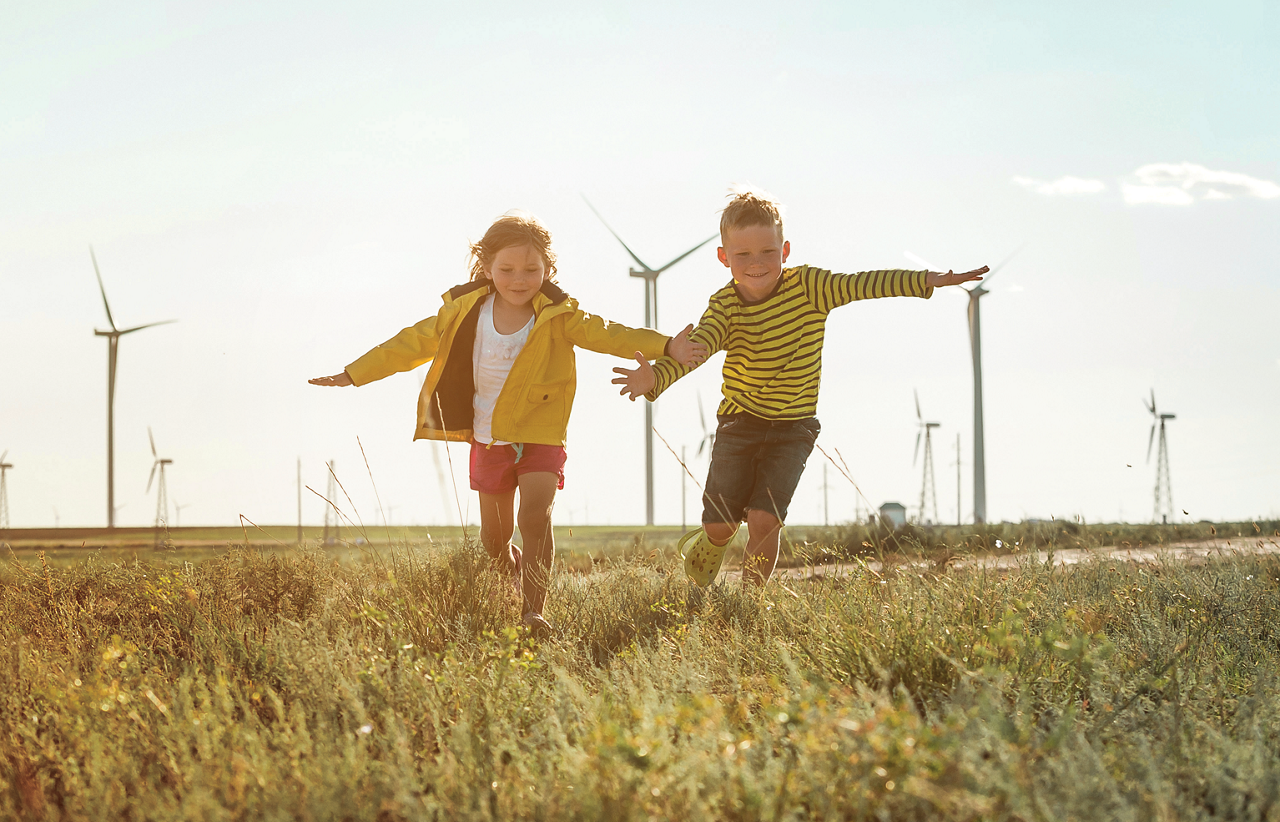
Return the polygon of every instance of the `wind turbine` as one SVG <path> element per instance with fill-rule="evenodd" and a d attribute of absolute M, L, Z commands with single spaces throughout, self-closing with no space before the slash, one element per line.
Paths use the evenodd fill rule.
<path fill-rule="evenodd" d="M 657 311 L 657 277 L 662 273 L 705 245 L 719 235 L 714 234 L 657 269 L 651 268 L 641 260 L 609 225 L 584 195 L 583 200 L 606 228 L 619 242 L 635 262 L 639 265 L 641 269 L 629 268 L 630 276 L 643 278 L 645 282 L 644 307 L 644 323 L 647 328 L 657 329 L 658 322 Z M 653 436 L 652 403 L 645 402 L 645 425 L 644 429 L 646 466 L 646 525 L 654 524 L 653 462 Z"/>
<path fill-rule="evenodd" d="M 918 399 L 918 392 L 913 391 L 915 398 L 915 403 L 919 430 L 913 460 L 913 468 L 919 456 L 922 438 L 924 445 L 924 459 L 922 485 L 919 508 L 919 516 L 922 523 L 926 522 L 927 505 L 931 502 L 933 510 L 933 523 L 939 523 L 939 518 L 937 510 L 936 489 L 931 443 L 931 430 L 940 427 L 940 423 L 934 422 L 926 422 L 922 416 Z"/>
<path fill-rule="evenodd" d="M 1172 502 L 1170 474 L 1167 450 L 1166 430 L 1165 425 L 1166 421 L 1175 419 L 1175 414 L 1157 412 L 1153 388 L 1149 405 L 1144 399 L 1144 404 L 1153 417 L 1153 422 L 1149 438 L 1147 461 L 1149 465 L 1157 425 L 1159 429 L 1159 441 L 1156 478 L 1154 493 L 1154 518 L 1167 524 L 1174 511 Z"/>
<path fill-rule="evenodd" d="M 108 338 L 109 346 L 107 416 L 107 443 L 108 457 L 107 480 L 108 528 L 114 528 L 116 507 L 114 503 L 114 397 L 119 340 L 123 335 L 154 326 L 177 322 L 172 320 L 146 324 L 121 330 L 115 325 L 92 247 L 90 247 L 91 257 L 103 300 L 111 330 L 105 331 L 95 329 L 95 335 Z"/>
<path fill-rule="evenodd" d="M 10 522 L 9 509 L 7 495 L 7 482 L 6 477 L 7 471 L 13 468 L 13 465 L 4 461 L 8 453 L 7 450 L 2 454 L 0 454 L 0 530 L 4 530 L 10 528 Z"/>
<path fill-rule="evenodd" d="M 709 459 L 714 447 L 715 433 L 715 429 L 708 429 L 706 422 L 700 395 L 700 392 L 697 396 L 697 402 L 699 413 L 699 418 L 703 433 L 703 436 L 699 443 L 697 455 L 700 458 L 705 448 Z"/>
<path fill-rule="evenodd" d="M 973 498 L 975 524 L 986 523 L 985 458 L 985 449 L 983 419 L 983 400 L 981 358 L 980 298 L 989 292 L 984 286 L 989 283 L 991 278 L 1022 250 L 1021 246 L 984 276 L 984 281 L 964 290 L 968 293 L 968 321 L 973 365 L 974 397 L 974 442 L 973 446 L 974 482 Z M 906 251 L 907 258 L 934 271 L 941 270 L 911 252 Z"/>
<path fill-rule="evenodd" d="M 149 493 L 158 471 L 159 479 L 157 487 L 157 509 L 154 527 L 157 531 L 157 541 L 159 529 L 167 527 L 168 504 L 165 466 L 172 464 L 172 460 L 167 458 L 159 458 L 150 426 L 148 426 L 148 434 L 154 460 L 145 493 Z"/>

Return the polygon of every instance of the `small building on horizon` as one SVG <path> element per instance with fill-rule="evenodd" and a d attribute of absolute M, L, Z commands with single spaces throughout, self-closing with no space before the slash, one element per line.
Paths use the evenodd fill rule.
<path fill-rule="evenodd" d="M 907 519 L 905 506 L 897 502 L 886 502 L 879 507 L 879 514 L 882 522 L 896 530 L 906 525 Z"/>

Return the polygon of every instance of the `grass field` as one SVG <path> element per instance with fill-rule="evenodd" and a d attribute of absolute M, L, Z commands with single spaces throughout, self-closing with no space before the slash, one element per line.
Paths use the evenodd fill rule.
<path fill-rule="evenodd" d="M 1070 521 L 1044 521 L 970 526 L 907 527 L 896 531 L 864 525 L 787 526 L 780 563 L 783 567 L 902 553 L 955 554 L 1015 553 L 1030 550 L 1151 546 L 1200 541 L 1280 535 L 1280 522 L 1192 523 L 1164 526 L 1149 524 L 1087 524 Z M 31 529 L 0 531 L 0 550 L 31 563 L 42 550 L 48 563 L 60 566 L 82 562 L 92 554 L 105 561 L 198 562 L 218 557 L 233 548 L 249 548 L 270 553 L 291 554 L 298 546 L 297 526 L 258 525 L 245 521 L 240 526 L 171 528 L 158 532 L 150 528 Z M 556 526 L 557 561 L 567 569 L 584 571 L 603 561 L 649 557 L 655 550 L 670 560 L 683 529 L 677 526 Z M 362 561 L 404 545 L 459 545 L 477 530 L 452 526 L 345 527 L 325 545 L 323 528 L 308 526 L 303 530 L 302 545 L 322 548 L 326 555 L 345 561 Z"/>
<path fill-rule="evenodd" d="M 1280 819 L 1280 563 L 1273 557 L 1242 557 L 1201 566 L 1093 564 L 1065 571 L 1031 563 L 1013 571 L 923 573 L 894 559 L 876 533 L 832 530 L 827 541 L 798 542 L 793 561 L 876 550 L 890 563 L 884 572 L 772 585 L 761 592 L 730 585 L 691 589 L 664 548 L 646 537 L 556 574 L 547 614 L 560 632 L 541 644 L 513 629 L 519 607 L 508 583 L 489 574 L 474 545 L 454 540 L 413 541 L 341 558 L 316 550 L 233 548 L 198 563 L 143 551 L 123 562 L 104 552 L 58 566 L 16 553 L 0 570 L 0 818 L 27 819 L 1043 819 Z M 1033 543 L 1027 531 L 920 547 L 928 556 L 969 551 L 979 539 Z M 1042 536 L 1056 544 L 1094 537 L 1061 528 Z"/>

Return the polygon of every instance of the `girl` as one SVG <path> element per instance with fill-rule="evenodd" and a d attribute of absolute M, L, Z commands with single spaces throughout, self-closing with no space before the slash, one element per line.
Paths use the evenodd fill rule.
<path fill-rule="evenodd" d="M 497 568 L 515 576 L 523 597 L 523 622 L 542 636 L 552 631 L 543 613 L 554 551 L 551 517 L 556 490 L 563 489 L 566 429 L 576 388 L 574 345 L 617 356 L 655 359 L 665 354 L 690 367 L 706 360 L 706 347 L 688 341 L 691 325 L 672 338 L 647 329 L 632 329 L 583 312 L 555 283 L 556 265 L 548 231 L 531 216 L 512 212 L 496 221 L 472 248 L 471 282 L 448 290 L 438 314 L 402 331 L 346 367 L 342 373 L 310 380 L 311 385 L 358 386 L 432 362 L 418 400 L 415 438 L 470 442 L 470 487 L 480 493 L 481 541 Z M 520 492 L 518 522 L 523 539 L 523 552 L 511 543 L 515 521 L 514 498 Z"/>

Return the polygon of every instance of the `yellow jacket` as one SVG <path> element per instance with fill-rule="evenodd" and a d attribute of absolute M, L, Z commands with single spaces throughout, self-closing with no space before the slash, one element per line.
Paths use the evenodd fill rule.
<path fill-rule="evenodd" d="M 526 343 L 516 359 L 500 393 L 493 413 L 492 436 L 498 440 L 563 446 L 576 388 L 575 346 L 628 358 L 638 351 L 651 360 L 663 356 L 669 337 L 647 329 L 633 329 L 586 313 L 554 283 L 546 281 L 534 299 L 535 320 Z M 481 301 L 493 291 L 490 281 L 480 280 L 455 287 L 443 295 L 444 304 L 436 315 L 407 328 L 347 366 L 346 371 L 357 387 L 432 361 L 419 397 L 414 439 L 469 441 L 472 435 L 474 382 L 473 347 Z"/>

